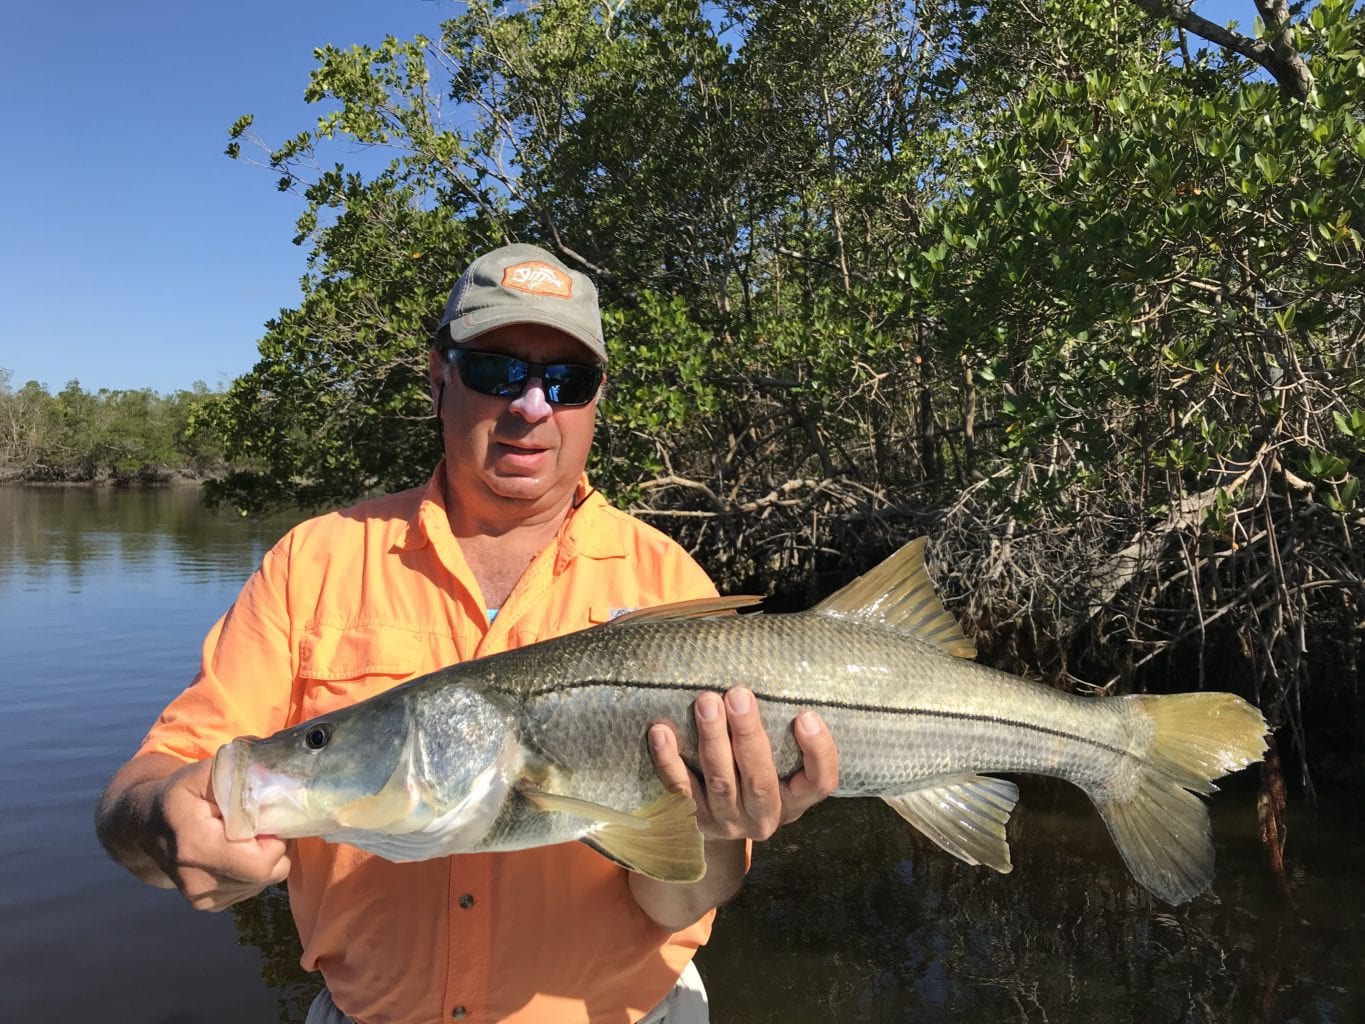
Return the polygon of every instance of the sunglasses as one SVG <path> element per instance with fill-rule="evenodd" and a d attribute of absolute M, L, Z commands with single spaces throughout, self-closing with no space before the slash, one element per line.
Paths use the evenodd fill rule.
<path fill-rule="evenodd" d="M 522 394 L 529 379 L 536 376 L 541 380 L 546 398 L 552 404 L 568 407 L 582 406 L 590 403 L 599 390 L 604 374 L 601 367 L 588 364 L 566 363 L 541 364 L 494 352 L 452 347 L 445 351 L 446 362 L 457 367 L 462 383 L 475 393 L 512 399 Z"/>

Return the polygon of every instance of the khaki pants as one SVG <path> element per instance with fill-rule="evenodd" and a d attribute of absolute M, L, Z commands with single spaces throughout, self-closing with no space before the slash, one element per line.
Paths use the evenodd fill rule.
<path fill-rule="evenodd" d="M 702 981 L 693 963 L 689 961 L 674 987 L 656 1007 L 640 1020 L 638 1024 L 709 1024 L 708 998 Z M 305 1024 L 352 1024 L 351 1020 L 337 1009 L 325 987 L 311 1004 Z"/>

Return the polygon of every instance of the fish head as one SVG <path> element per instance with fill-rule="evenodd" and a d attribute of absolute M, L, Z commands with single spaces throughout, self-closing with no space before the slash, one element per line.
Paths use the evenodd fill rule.
<path fill-rule="evenodd" d="M 404 820 L 420 814 L 424 792 L 418 773 L 413 771 L 417 741 L 402 701 L 370 702 L 313 719 L 264 739 L 243 736 L 221 747 L 215 756 L 212 774 L 214 796 L 220 808 L 229 839 L 244 839 L 259 834 L 287 838 L 329 835 L 344 827 L 395 828 Z"/>

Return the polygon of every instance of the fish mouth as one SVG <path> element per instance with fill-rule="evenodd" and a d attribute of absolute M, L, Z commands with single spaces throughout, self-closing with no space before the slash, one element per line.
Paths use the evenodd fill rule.
<path fill-rule="evenodd" d="M 249 738 L 238 738 L 220 747 L 213 759 L 212 774 L 213 795 L 222 814 L 227 838 L 234 840 L 248 839 L 257 834 L 257 808 L 254 800 L 248 805 L 247 771 L 253 741 Z"/>
<path fill-rule="evenodd" d="M 272 835 L 284 838 L 318 834 L 318 829 L 306 806 L 308 787 L 304 780 L 267 768 L 253 757 L 252 750 L 258 740 L 243 736 L 223 746 L 215 754 L 212 772 L 213 793 L 223 817 L 226 836 L 232 840 L 241 840 L 260 835 Z"/>

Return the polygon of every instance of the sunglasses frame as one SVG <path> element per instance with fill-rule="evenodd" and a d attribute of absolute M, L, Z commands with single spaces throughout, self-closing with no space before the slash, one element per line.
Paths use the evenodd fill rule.
<path fill-rule="evenodd" d="M 478 394 L 511 400 L 520 397 L 525 391 L 526 382 L 533 378 L 540 379 L 547 402 L 553 405 L 566 408 L 580 408 L 591 403 L 600 392 L 605 373 L 604 368 L 598 364 L 562 361 L 539 363 L 499 352 L 454 346 L 448 346 L 444 351 L 445 366 L 456 368 L 465 387 Z M 588 371 L 596 375 L 596 380 L 586 398 L 577 402 L 562 401 L 551 397 L 551 389 L 562 385 L 545 382 L 548 371 L 559 368 Z M 495 387 L 517 388 L 515 391 L 486 390 L 472 382 L 470 372 L 464 361 L 465 356 L 487 357 L 502 361 L 508 370 L 504 383 Z M 512 380 L 510 369 L 515 363 L 525 367 L 525 375 L 519 380 Z"/>

